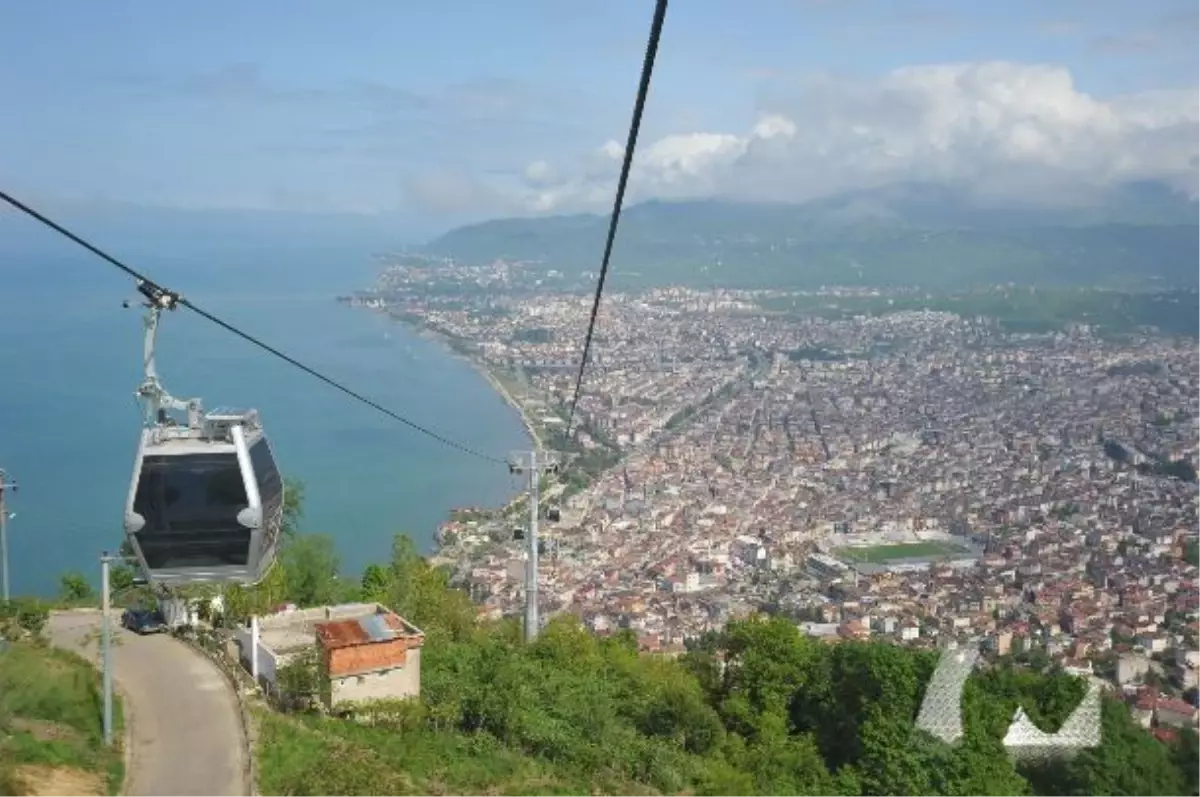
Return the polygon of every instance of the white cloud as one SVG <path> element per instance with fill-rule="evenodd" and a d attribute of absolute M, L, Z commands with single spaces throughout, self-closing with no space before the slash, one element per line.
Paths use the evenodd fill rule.
<path fill-rule="evenodd" d="M 525 180 L 532 185 L 539 185 L 551 183 L 553 180 L 553 176 L 551 168 L 545 160 L 535 160 L 526 167 L 524 174 Z"/>
<path fill-rule="evenodd" d="M 744 132 L 685 132 L 641 142 L 635 159 L 629 198 L 723 196 L 751 199 L 799 201 L 835 192 L 904 180 L 929 180 L 971 186 L 984 193 L 1069 199 L 1123 180 L 1161 180 L 1195 194 L 1200 117 L 1196 91 L 1154 91 L 1102 100 L 1077 90 L 1069 71 L 1058 66 L 994 62 L 905 67 L 873 80 L 830 77 L 810 78 L 760 101 L 760 118 Z M 619 142 L 609 141 L 572 164 L 532 163 L 520 200 L 531 213 L 596 208 L 610 202 L 624 148 Z"/>
<path fill-rule="evenodd" d="M 448 171 L 425 171 L 412 176 L 403 186 L 406 195 L 416 206 L 445 214 L 487 214 L 510 210 L 506 200 L 487 184 L 460 172 Z"/>

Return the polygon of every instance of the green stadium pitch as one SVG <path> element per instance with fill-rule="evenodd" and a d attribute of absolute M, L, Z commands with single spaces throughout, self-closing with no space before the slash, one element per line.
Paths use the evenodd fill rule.
<path fill-rule="evenodd" d="M 956 544 L 942 541 L 923 541 L 919 542 L 894 544 L 887 545 L 839 548 L 835 553 L 838 557 L 848 562 L 879 564 L 897 560 L 960 556 L 968 553 L 967 549 Z"/>

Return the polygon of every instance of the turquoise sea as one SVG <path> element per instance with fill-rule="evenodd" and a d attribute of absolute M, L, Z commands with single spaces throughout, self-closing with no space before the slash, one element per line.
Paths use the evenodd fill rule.
<path fill-rule="evenodd" d="M 21 485 L 10 497 L 10 561 L 14 594 L 52 593 L 63 570 L 79 569 L 98 581 L 96 555 L 117 547 L 140 421 L 132 393 L 140 378 L 141 323 L 138 308 L 122 309 L 122 300 L 136 298 L 131 281 L 109 265 L 64 243 L 40 240 L 24 229 L 18 241 L 0 234 L 0 463 Z M 335 303 L 336 296 L 371 284 L 376 267 L 369 255 L 390 243 L 384 239 L 320 241 L 242 231 L 230 241 L 201 236 L 188 241 L 108 240 L 96 233 L 93 240 L 166 286 L 184 293 L 200 306 L 420 424 L 499 457 L 529 444 L 518 416 L 469 364 L 409 329 L 372 312 Z M 334 536 L 346 571 L 355 575 L 368 563 L 386 558 L 393 533 L 406 530 L 428 552 L 437 525 L 454 506 L 498 504 L 519 489 L 506 469 L 457 452 L 424 437 L 184 310 L 166 317 L 160 333 L 159 370 L 166 387 L 178 397 L 201 396 L 207 406 L 253 406 L 259 408 L 283 472 L 306 482 L 306 530 Z"/>

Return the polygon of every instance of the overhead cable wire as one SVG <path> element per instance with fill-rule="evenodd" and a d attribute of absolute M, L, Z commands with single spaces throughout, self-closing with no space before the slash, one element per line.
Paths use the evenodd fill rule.
<path fill-rule="evenodd" d="M 602 296 L 633 158 L 667 8 L 668 0 L 657 0 L 655 11 L 647 44 L 629 132 L 609 225 L 605 247 L 581 357 L 566 427 L 566 435 L 569 440 L 576 411 L 594 332 L 598 311 Z"/>
<path fill-rule="evenodd" d="M 402 416 L 277 349 L 254 336 L 202 309 L 184 297 L 162 288 L 153 280 L 95 246 L 4 191 L 0 191 L 0 198 L 13 207 L 67 238 L 117 268 L 140 283 L 144 283 L 205 319 L 334 388 L 342 393 L 442 444 L 466 454 L 497 464 L 507 464 L 505 460 L 491 456 L 446 437 Z"/>

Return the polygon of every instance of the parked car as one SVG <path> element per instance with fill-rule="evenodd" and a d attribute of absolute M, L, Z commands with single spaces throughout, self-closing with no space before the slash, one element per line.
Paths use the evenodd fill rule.
<path fill-rule="evenodd" d="M 121 623 L 123 627 L 139 635 L 166 632 L 168 628 L 163 615 L 157 609 L 137 608 L 130 608 L 123 613 Z"/>

